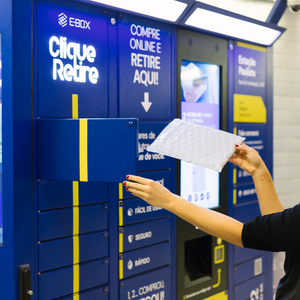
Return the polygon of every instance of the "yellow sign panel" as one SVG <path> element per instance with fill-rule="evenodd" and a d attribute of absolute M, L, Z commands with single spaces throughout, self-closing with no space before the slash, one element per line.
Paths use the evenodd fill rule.
<path fill-rule="evenodd" d="M 203 299 L 204 300 L 228 300 L 228 295 L 227 291 L 222 291 L 224 292 L 219 293 L 207 298 Z"/>
<path fill-rule="evenodd" d="M 234 94 L 234 122 L 251 123 L 266 123 L 267 119 L 267 115 L 266 108 L 264 104 L 263 100 L 260 96 L 256 96 L 244 95 Z"/>

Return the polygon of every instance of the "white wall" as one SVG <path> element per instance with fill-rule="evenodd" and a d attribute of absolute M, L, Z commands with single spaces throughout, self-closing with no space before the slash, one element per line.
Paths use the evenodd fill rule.
<path fill-rule="evenodd" d="M 293 13 L 287 8 L 278 25 L 287 28 L 286 32 L 282 36 L 273 46 L 274 52 L 274 180 L 276 189 L 280 199 L 285 207 L 290 207 L 300 202 L 300 13 Z"/>

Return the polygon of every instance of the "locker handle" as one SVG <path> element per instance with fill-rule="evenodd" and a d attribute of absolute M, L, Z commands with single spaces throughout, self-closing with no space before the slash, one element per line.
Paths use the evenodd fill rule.
<path fill-rule="evenodd" d="M 33 293 L 31 286 L 31 272 L 29 263 L 24 265 L 20 265 L 19 268 L 19 300 L 29 300 L 33 299 L 30 297 L 34 294 Z"/>

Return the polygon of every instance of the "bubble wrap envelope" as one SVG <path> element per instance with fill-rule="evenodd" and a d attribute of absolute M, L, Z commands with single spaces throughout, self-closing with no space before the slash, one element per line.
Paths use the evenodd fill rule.
<path fill-rule="evenodd" d="M 179 119 L 174 119 L 160 134 L 152 144 L 146 149 L 149 151 L 159 153 L 212 169 L 220 172 L 229 159 L 235 151 L 234 145 L 242 143 L 245 139 L 245 138 L 223 131 L 214 129 L 196 124 L 183 121 Z"/>

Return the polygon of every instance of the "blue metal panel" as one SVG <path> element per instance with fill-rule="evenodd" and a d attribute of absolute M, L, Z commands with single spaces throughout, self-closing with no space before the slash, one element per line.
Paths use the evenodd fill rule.
<path fill-rule="evenodd" d="M 171 213 L 166 210 L 159 208 L 153 207 L 143 200 L 139 199 L 136 199 L 132 200 L 127 200 L 120 203 L 121 206 L 123 206 L 123 225 L 127 225 L 145 221 L 147 221 L 152 220 L 172 215 L 171 214 Z"/>
<path fill-rule="evenodd" d="M 236 286 L 235 285 L 234 292 L 234 300 L 245 300 L 260 299 L 264 299 L 265 285 L 265 276 L 263 275 Z"/>
<path fill-rule="evenodd" d="M 107 76 L 107 20 L 102 11 L 88 6 L 84 6 L 74 2 L 55 0 L 49 1 L 45 0 L 43 1 L 38 1 L 38 117 L 45 117 L 68 118 L 72 117 L 72 94 L 78 94 L 78 107 L 79 117 L 108 117 Z M 83 58 L 79 59 L 79 55 L 73 59 L 72 50 L 70 55 L 66 55 L 68 46 L 73 45 L 69 43 L 74 43 L 80 46 L 80 54 Z M 90 58 L 84 55 L 84 44 L 91 51 L 93 46 L 95 50 L 95 54 Z M 91 81 L 90 78 L 92 70 L 98 73 L 97 80 Z M 55 43 L 50 43 L 51 36 L 59 39 Z M 82 71 L 84 67 L 90 68 L 90 71 Z M 52 56 L 50 51 L 52 51 L 56 54 Z M 78 79 L 72 74 L 75 73 Z M 54 72 L 57 67 L 58 71 Z M 64 42 L 61 41 L 65 38 Z"/>
<path fill-rule="evenodd" d="M 121 262 L 123 265 L 124 278 L 144 272 L 163 266 L 171 264 L 171 242 L 166 242 L 160 244 L 124 253 L 120 257 Z"/>
<path fill-rule="evenodd" d="M 120 233 L 122 233 L 123 241 L 123 251 L 127 251 L 143 247 L 148 246 L 152 244 L 159 243 L 164 241 L 171 240 L 171 218 L 168 218 L 159 220 L 130 226 L 124 227 L 120 229 Z"/>
<path fill-rule="evenodd" d="M 38 210 L 43 210 L 60 208 L 69 207 L 73 206 L 73 186 L 72 182 L 68 181 L 50 181 L 44 182 L 39 181 L 38 184 Z M 108 184 L 100 182 L 79 182 L 79 205 L 88 204 L 99 203 L 108 201 Z"/>
<path fill-rule="evenodd" d="M 152 21 L 124 15 L 118 21 L 119 65 L 119 113 L 120 117 L 131 117 L 150 120 L 171 120 L 171 43 L 172 39 L 171 34 L 171 26 L 165 24 Z M 153 34 L 149 34 L 149 28 Z M 148 108 L 146 103 L 151 106 Z"/>
<path fill-rule="evenodd" d="M 101 120 L 92 120 L 88 125 L 88 135 L 91 136 L 88 143 L 88 147 L 89 171 L 88 175 L 90 181 L 118 182 L 122 182 L 127 174 L 137 174 L 137 164 L 138 150 L 137 146 L 138 128 L 138 122 L 134 119 L 130 120 L 126 119 L 103 119 Z M 111 166 L 113 161 L 114 167 Z M 133 125 L 129 125 L 131 121 Z"/>
<path fill-rule="evenodd" d="M 171 271 L 171 267 L 167 267 L 162 269 L 138 276 L 130 279 L 120 281 L 120 300 L 124 300 L 133 299 L 136 297 L 141 297 L 145 298 L 161 300 L 171 300 L 175 299 L 171 297 L 171 278 L 172 276 Z"/>
<path fill-rule="evenodd" d="M 96 300 L 94 299 L 108 300 L 109 298 L 109 287 L 103 287 L 105 288 L 100 288 L 92 290 L 87 292 L 79 293 L 79 299 L 82 300 Z M 74 298 L 73 294 L 71 297 L 66 297 L 60 298 L 58 299 L 69 300 L 73 300 Z"/>
<path fill-rule="evenodd" d="M 128 173 L 133 174 L 137 173 L 137 150 L 138 123 L 136 119 L 88 119 L 88 130 L 87 134 L 88 144 L 88 150 L 87 158 L 88 162 L 87 171 L 89 181 L 116 182 L 122 182 Z M 38 123 L 39 125 L 38 135 L 39 141 L 38 150 L 38 173 L 39 179 L 49 180 L 79 180 L 79 119 L 39 119 Z M 112 160 L 117 168 L 112 168 Z"/>
<path fill-rule="evenodd" d="M 40 274 L 38 278 L 39 282 L 39 299 L 49 300 L 73 294 L 73 267 L 66 268 L 60 269 L 57 270 Z M 80 291 L 102 285 L 108 282 L 108 264 L 107 260 L 98 260 L 93 262 L 83 263 L 79 265 L 80 273 Z"/>
<path fill-rule="evenodd" d="M 38 214 L 39 222 L 39 241 L 42 241 L 59 238 L 73 235 L 73 209 L 62 209 L 56 211 L 42 212 Z M 79 207 L 79 234 L 84 233 L 101 230 L 107 229 L 108 223 L 108 212 L 107 205 L 95 205 L 93 206 Z"/>
<path fill-rule="evenodd" d="M 43 242 L 38 245 L 39 255 L 39 272 L 47 271 L 58 268 L 69 266 L 73 264 L 73 238 L 68 238 L 66 239 L 61 239 L 54 241 L 47 242 Z M 98 259 L 103 257 L 108 256 L 108 232 L 103 233 L 99 233 L 79 236 L 79 263 L 84 262 L 89 260 Z"/>
<path fill-rule="evenodd" d="M 241 203 L 253 200 L 257 200 L 257 196 L 256 191 L 254 184 L 255 183 L 248 183 L 250 184 L 238 185 L 236 187 L 236 192 L 237 196 L 236 199 L 237 203 Z"/>
<path fill-rule="evenodd" d="M 80 299 L 83 300 L 96 300 L 94 299 L 108 300 L 109 298 L 109 287 L 105 287 L 107 288 L 102 288 L 87 292 L 83 293 L 80 293 Z M 73 295 L 72 297 L 64 298 L 65 299 L 74 299 Z"/>
<path fill-rule="evenodd" d="M 169 171 L 163 171 L 149 172 L 145 172 L 139 173 L 139 176 L 141 176 L 146 178 L 151 179 L 158 182 L 170 190 L 171 188 L 172 183 L 171 182 L 171 170 L 167 170 Z M 125 199 L 132 198 L 132 194 L 130 192 L 126 191 L 125 187 L 123 185 L 123 199 Z"/>
<path fill-rule="evenodd" d="M 252 220 L 256 217 L 260 215 L 260 211 L 258 202 L 256 201 L 249 203 L 245 203 L 239 204 L 234 206 L 233 217 L 241 222 L 247 222 Z"/>
<path fill-rule="evenodd" d="M 248 260 L 255 259 L 253 258 L 258 257 L 264 254 L 265 252 L 257 250 L 245 248 L 237 247 L 239 246 L 234 246 L 233 254 L 234 258 L 233 259 L 233 263 L 234 265 L 239 264 Z"/>
<path fill-rule="evenodd" d="M 79 120 L 38 120 L 38 179 L 62 179 L 79 180 Z"/>
<path fill-rule="evenodd" d="M 251 279 L 256 276 L 263 274 L 266 271 L 265 266 L 265 258 L 266 257 L 262 256 L 260 257 L 235 266 L 234 269 L 234 284 L 238 284 L 246 281 Z M 257 271 L 257 264 L 261 264 L 261 268 Z"/>
<path fill-rule="evenodd" d="M 9 299 L 10 296 L 13 299 L 17 297 L 16 289 L 17 275 L 14 267 L 14 207 L 13 196 L 14 192 L 13 173 L 13 125 L 12 117 L 13 107 L 13 79 L 12 75 L 13 55 L 13 45 L 12 41 L 13 37 L 12 28 L 12 13 L 13 9 L 11 0 L 0 2 L 0 23 L 2 67 L 2 99 L 8 99 L 2 102 L 2 121 L 4 126 L 2 142 L 3 142 L 3 163 L 2 167 L 5 174 L 6 174 L 3 178 L 3 192 L 5 196 L 3 199 L 3 246 L 0 246 L 0 263 L 1 267 L 0 278 L 0 283 L 1 297 Z"/>
<path fill-rule="evenodd" d="M 163 169 L 171 168 L 171 164 L 172 158 L 161 154 L 150 152 L 146 150 L 149 145 L 154 141 L 163 129 L 167 126 L 168 122 L 139 122 L 139 150 L 138 167 L 139 171 L 145 171 Z"/>

